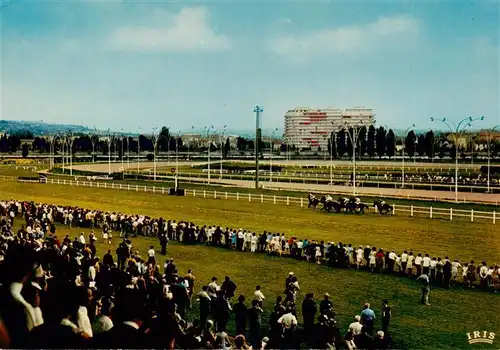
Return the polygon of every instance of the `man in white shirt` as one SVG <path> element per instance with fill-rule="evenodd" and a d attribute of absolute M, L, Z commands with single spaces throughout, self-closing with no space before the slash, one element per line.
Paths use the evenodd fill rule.
<path fill-rule="evenodd" d="M 394 250 L 390 252 L 388 258 L 388 269 L 389 273 L 392 273 L 394 271 L 394 267 L 396 258 L 396 254 L 395 254 Z"/>
<path fill-rule="evenodd" d="M 408 254 L 406 250 L 401 254 L 401 273 L 404 274 L 406 273 L 407 264 L 408 258 Z"/>
<path fill-rule="evenodd" d="M 79 237 L 79 240 L 82 245 L 85 246 L 86 242 L 85 237 L 83 232 L 82 231 Z"/>
<path fill-rule="evenodd" d="M 90 320 L 88 314 L 87 305 L 89 305 L 92 294 L 92 290 L 85 288 L 79 288 L 80 296 L 80 305 L 77 312 L 77 324 L 79 329 L 90 337 L 93 337 L 93 333 Z"/>
<path fill-rule="evenodd" d="M 254 291 L 255 300 L 259 301 L 261 304 L 265 299 L 265 297 L 261 291 L 261 288 L 259 284 L 256 288 L 255 293 Z"/>
<path fill-rule="evenodd" d="M 360 323 L 361 317 L 362 316 L 356 315 L 354 318 L 354 322 L 351 323 L 348 328 L 348 332 L 351 332 L 352 336 L 351 335 L 350 339 L 346 340 L 346 343 L 349 349 L 356 349 L 356 345 L 354 342 L 354 336 L 361 334 L 362 324 Z"/>
<path fill-rule="evenodd" d="M 429 276 L 430 265 L 431 263 L 431 257 L 430 259 L 429 254 L 425 254 L 424 258 L 422 260 L 423 273 Z"/>
<path fill-rule="evenodd" d="M 288 309 L 286 313 L 279 318 L 277 322 L 282 325 L 286 333 L 286 331 L 294 330 L 298 323 L 296 318 L 292 313 L 290 309 Z"/>

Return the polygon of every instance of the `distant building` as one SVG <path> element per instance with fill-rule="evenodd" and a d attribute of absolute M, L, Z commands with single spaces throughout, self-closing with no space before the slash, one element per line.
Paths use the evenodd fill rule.
<path fill-rule="evenodd" d="M 328 146 L 328 140 L 332 131 L 337 131 L 345 125 L 349 126 L 359 126 L 363 125 L 367 127 L 374 124 L 375 118 L 374 110 L 361 107 L 348 108 L 344 110 L 336 108 L 318 109 L 313 109 L 305 107 L 298 107 L 287 111 L 284 117 L 285 121 L 285 127 L 284 138 L 286 143 L 301 148 L 316 148 L 320 147 L 325 150 Z"/>

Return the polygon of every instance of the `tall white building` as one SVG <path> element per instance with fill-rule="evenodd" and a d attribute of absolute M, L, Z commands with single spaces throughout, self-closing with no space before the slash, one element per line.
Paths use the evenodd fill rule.
<path fill-rule="evenodd" d="M 287 111 L 284 117 L 285 121 L 284 136 L 285 142 L 289 145 L 293 145 L 299 148 L 315 148 L 320 147 L 325 150 L 328 146 L 328 139 L 332 131 L 337 131 L 345 125 L 349 126 L 358 126 L 363 125 L 367 127 L 374 124 L 375 118 L 374 110 L 361 107 L 348 108 L 344 110 L 336 108 L 318 109 L 314 109 L 306 107 L 298 107 Z"/>

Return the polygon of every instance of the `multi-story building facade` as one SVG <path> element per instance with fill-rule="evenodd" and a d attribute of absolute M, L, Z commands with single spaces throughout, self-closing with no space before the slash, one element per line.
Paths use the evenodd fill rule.
<path fill-rule="evenodd" d="M 328 146 L 328 139 L 332 131 L 338 131 L 343 127 L 360 126 L 362 125 L 367 127 L 374 124 L 375 116 L 373 110 L 362 107 L 349 108 L 344 110 L 336 108 L 318 109 L 314 109 L 306 107 L 298 107 L 288 111 L 285 115 L 285 128 L 284 137 L 286 144 L 298 147 L 299 149 L 308 148 L 319 148 L 326 149 Z"/>

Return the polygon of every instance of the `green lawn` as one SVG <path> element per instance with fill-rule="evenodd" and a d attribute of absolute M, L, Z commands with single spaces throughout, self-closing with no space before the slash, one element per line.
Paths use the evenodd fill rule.
<path fill-rule="evenodd" d="M 339 214 L 328 214 L 301 207 L 251 202 L 244 200 L 205 199 L 197 197 L 175 197 L 150 193 L 42 184 L 28 184 L 12 182 L 2 182 L 0 186 L 0 198 L 15 198 L 67 205 L 77 205 L 83 207 L 131 213 L 142 213 L 157 217 L 161 216 L 192 221 L 198 224 L 218 225 L 236 228 L 245 228 L 260 232 L 264 230 L 275 232 L 283 232 L 287 235 L 292 234 L 302 238 L 349 243 L 356 245 L 370 245 L 386 249 L 404 250 L 411 249 L 416 253 L 428 253 L 432 256 L 448 256 L 452 259 L 457 258 L 463 261 L 473 259 L 477 261 L 500 262 L 500 231 L 496 225 L 462 221 L 431 220 L 424 218 L 410 218 L 403 216 L 386 216 L 372 215 L 358 216 Z"/>
<path fill-rule="evenodd" d="M 169 245 L 168 256 L 174 257 L 181 274 L 192 268 L 197 279 L 196 286 L 197 293 L 203 284 L 208 284 L 212 276 L 217 276 L 220 281 L 228 274 L 238 285 L 236 295 L 243 294 L 250 300 L 256 285 L 260 284 L 267 299 L 264 305 L 265 312 L 262 323 L 267 324 L 275 298 L 283 292 L 284 280 L 290 270 L 296 273 L 302 289 L 298 299 L 300 305 L 305 293 L 313 291 L 318 302 L 325 292 L 330 293 L 337 312 L 340 327 L 343 333 L 355 314 L 359 314 L 362 305 L 369 301 L 380 318 L 380 300 L 388 297 L 393 309 L 393 321 L 390 327 L 396 348 L 424 348 L 428 349 L 475 348 L 466 342 L 466 333 L 476 330 L 486 330 L 498 333 L 500 322 L 496 310 L 492 307 L 500 302 L 499 296 L 480 292 L 458 289 L 454 290 L 432 289 L 430 299 L 432 307 L 426 307 L 419 304 L 420 285 L 411 280 L 394 276 L 380 275 L 350 270 L 336 269 L 284 258 L 270 257 L 264 254 L 243 253 L 217 248 L 198 246 L 186 246 L 175 242 Z M 156 240 L 143 238 L 131 239 L 134 245 L 144 257 L 149 246 L 153 244 L 160 251 Z M 75 229 L 69 230 L 59 226 L 58 235 L 62 236 L 67 233 L 76 236 L 81 230 Z M 189 320 L 198 317 L 198 305 L 194 302 L 194 309 L 188 313 Z M 98 243 L 98 254 L 102 255 L 110 246 Z M 124 203 L 116 199 L 118 209 L 127 210 L 130 203 Z M 234 334 L 234 323 L 232 318 L 228 325 L 230 334 Z M 482 345 L 481 348 L 496 348 L 492 345 Z M 115 250 L 118 238 L 111 247 Z M 302 322 L 299 305 L 299 322 Z M 380 327 L 380 323 L 376 322 L 376 327 Z M 98 199 L 103 200 L 100 193 Z"/>

